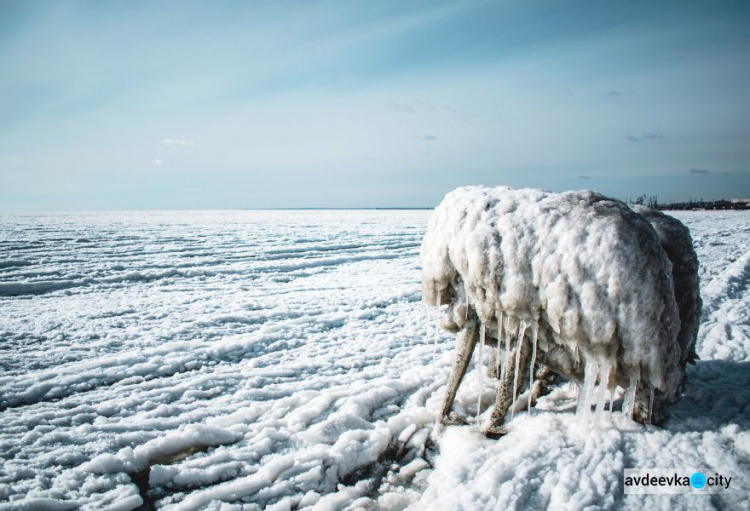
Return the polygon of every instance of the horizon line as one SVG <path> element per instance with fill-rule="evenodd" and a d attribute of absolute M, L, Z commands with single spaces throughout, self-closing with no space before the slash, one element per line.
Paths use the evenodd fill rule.
<path fill-rule="evenodd" d="M 116 209 L 36 209 L 0 210 L 0 214 L 17 213 L 31 214 L 36 213 L 82 213 L 125 212 L 190 211 L 380 211 L 395 210 L 400 211 L 421 210 L 433 210 L 436 206 L 407 206 L 403 207 L 285 207 L 251 208 L 236 207 L 220 208 L 202 207 L 192 208 L 138 208 Z"/>

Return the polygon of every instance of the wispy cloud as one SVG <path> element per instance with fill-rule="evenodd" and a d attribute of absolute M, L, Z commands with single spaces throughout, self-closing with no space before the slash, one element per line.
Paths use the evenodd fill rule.
<path fill-rule="evenodd" d="M 701 168 L 693 168 L 689 170 L 689 173 L 694 174 L 709 174 L 711 173 L 709 170 Z"/>
<path fill-rule="evenodd" d="M 633 94 L 633 92 L 629 90 L 620 90 L 612 89 L 605 92 L 606 97 L 607 96 L 614 97 L 621 97 L 627 95 Z"/>
<path fill-rule="evenodd" d="M 657 132 L 651 133 L 645 133 L 638 136 L 634 135 L 626 135 L 625 138 L 626 141 L 636 143 L 644 141 L 652 141 L 661 140 L 665 138 L 664 134 Z"/>
<path fill-rule="evenodd" d="M 416 113 L 416 109 L 410 104 L 406 102 L 400 101 L 389 101 L 384 104 L 385 109 L 392 112 L 403 113 L 411 114 Z"/>
<path fill-rule="evenodd" d="M 163 144 L 169 146 L 189 146 L 193 144 L 193 142 L 188 140 L 186 140 L 166 138 L 166 139 L 161 140 Z"/>
<path fill-rule="evenodd" d="M 641 140 L 660 140 L 665 138 L 663 134 L 656 132 L 658 133 L 646 133 L 642 135 L 641 136 Z"/>
<path fill-rule="evenodd" d="M 424 134 L 420 134 L 415 137 L 417 140 L 432 141 L 436 141 L 440 139 L 436 136 L 431 134 L 423 133 Z"/>
<path fill-rule="evenodd" d="M 159 158 L 155 158 L 152 162 L 152 165 L 157 165 L 155 166 L 162 165 L 163 165 L 164 162 L 160 159 Z"/>

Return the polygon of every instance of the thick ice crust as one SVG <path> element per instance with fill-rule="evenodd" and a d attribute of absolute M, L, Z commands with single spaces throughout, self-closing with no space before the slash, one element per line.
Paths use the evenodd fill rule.
<path fill-rule="evenodd" d="M 687 363 L 693 363 L 697 358 L 695 348 L 702 305 L 698 276 L 699 264 L 689 229 L 680 221 L 659 211 L 643 206 L 635 205 L 632 209 L 648 220 L 656 231 L 663 248 L 666 252 L 672 264 L 672 272 L 675 295 L 679 310 L 681 324 L 678 339 L 680 346 L 681 360 L 681 366 L 684 370 Z"/>
<path fill-rule="evenodd" d="M 457 332 L 475 313 L 486 330 L 489 344 L 514 336 L 528 324 L 537 330 L 540 362 L 583 383 L 585 365 L 598 365 L 608 386 L 655 388 L 666 402 L 675 399 L 682 379 L 686 344 L 693 350 L 698 314 L 690 314 L 694 321 L 681 330 L 680 312 L 674 289 L 682 289 L 682 280 L 675 286 L 670 256 L 657 232 L 678 228 L 655 213 L 646 218 L 623 203 L 590 191 L 555 193 L 532 189 L 465 187 L 451 191 L 433 213 L 420 251 L 423 268 L 423 300 L 429 304 L 448 304 L 442 327 Z M 673 256 L 692 275 L 691 256 Z M 685 309 L 696 306 L 694 297 L 685 300 Z M 683 240 L 674 245 L 678 253 L 688 242 Z M 682 278 L 682 269 L 674 274 Z"/>

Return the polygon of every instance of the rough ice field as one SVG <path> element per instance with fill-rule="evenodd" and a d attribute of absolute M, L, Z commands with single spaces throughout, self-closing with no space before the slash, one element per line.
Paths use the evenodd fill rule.
<path fill-rule="evenodd" d="M 530 413 L 516 414 L 509 434 L 496 442 L 479 436 L 475 424 L 451 428 L 432 446 L 428 441 L 450 371 L 454 338 L 435 329 L 436 311 L 425 321 L 418 254 L 429 212 L 175 212 L 0 216 L 0 509 L 390 509 L 581 508 L 597 509 L 750 508 L 746 479 L 750 469 L 750 221 L 748 213 L 675 213 L 691 229 L 700 261 L 704 306 L 697 351 L 702 360 L 688 370 L 689 384 L 664 429 L 638 426 L 616 413 L 599 426 L 581 426 L 575 415 L 576 392 L 566 383 L 557 387 Z M 737 477 L 723 495 L 623 496 L 623 468 L 696 468 Z M 485 407 L 493 400 L 492 382 L 472 371 L 459 391 L 456 407 L 472 419 L 480 392 Z"/>

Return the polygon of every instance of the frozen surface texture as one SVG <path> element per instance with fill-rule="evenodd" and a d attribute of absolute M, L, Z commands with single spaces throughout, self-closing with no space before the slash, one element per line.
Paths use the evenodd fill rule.
<path fill-rule="evenodd" d="M 425 441 L 433 419 L 427 405 L 441 384 L 431 363 L 434 347 L 424 342 L 427 332 L 421 303 L 417 253 L 428 212 L 348 212 L 107 213 L 1 217 L 0 283 L 0 507 L 42 508 L 54 500 L 60 508 L 131 509 L 143 501 L 161 508 L 197 509 L 224 501 L 245 504 L 251 509 L 344 503 L 368 496 L 391 502 L 409 502 L 419 495 L 410 484 L 425 465 Z"/>
<path fill-rule="evenodd" d="M 690 367 L 682 401 L 673 406 L 664 429 L 639 426 L 614 413 L 602 428 L 581 432 L 574 411 L 577 393 L 566 384 L 554 386 L 530 414 L 517 412 L 506 436 L 496 441 L 484 440 L 473 425 L 448 429 L 437 448 L 426 442 L 444 395 L 455 343 L 454 336 L 436 329 L 434 311 L 426 323 L 421 302 L 419 248 L 430 212 L 244 212 L 0 215 L 0 461 L 0 509 L 203 509 L 444 509 L 531 508 L 582 503 L 593 509 L 741 509 L 749 507 L 747 493 L 734 485 L 721 496 L 622 496 L 623 467 L 697 467 L 736 476 L 750 472 L 750 214 L 697 212 L 676 214 L 690 229 L 698 254 L 704 304 L 696 350 L 701 359 Z M 478 401 L 486 408 L 493 394 L 494 379 L 481 378 L 473 366 L 456 398 L 456 408 L 473 417 Z"/>
<path fill-rule="evenodd" d="M 683 379 L 684 361 L 695 358 L 693 352 L 700 305 L 698 294 L 698 266 L 688 230 L 678 221 L 649 210 L 640 215 L 621 202 L 588 191 L 555 193 L 532 189 L 464 187 L 448 194 L 431 217 L 421 250 L 423 269 L 423 299 L 429 304 L 448 303 L 444 324 L 448 330 L 473 328 L 468 320 L 477 316 L 483 333 L 494 339 L 491 343 L 514 348 L 503 356 L 514 379 L 512 387 L 515 402 L 520 359 L 524 356 L 524 340 L 529 337 L 534 355 L 525 357 L 522 366 L 538 361 L 584 385 L 581 394 L 584 409 L 596 401 L 600 409 L 615 386 L 647 394 L 658 390 L 659 402 L 675 401 Z M 675 297 L 671 253 L 678 263 L 676 275 L 686 300 L 681 310 Z M 685 332 L 681 332 L 680 312 L 687 314 Z M 684 337 L 684 350 L 691 352 L 683 357 L 680 341 Z M 600 389 L 592 388 L 598 378 Z"/>
<path fill-rule="evenodd" d="M 678 336 L 678 340 L 680 347 L 680 363 L 683 370 L 688 362 L 694 362 L 696 358 L 695 347 L 702 305 L 699 282 L 699 266 L 698 257 L 694 249 L 693 242 L 689 229 L 681 222 L 675 218 L 664 213 L 644 206 L 635 205 L 631 208 L 650 222 L 657 233 L 660 243 L 667 254 L 672 264 L 672 271 L 674 291 L 680 314 L 680 328 Z"/>
<path fill-rule="evenodd" d="M 448 428 L 440 439 L 440 454 L 425 493 L 413 509 L 429 509 L 438 502 L 440 508 L 562 509 L 573 508 L 600 509 L 750 509 L 748 475 L 750 471 L 750 273 L 750 214 L 743 212 L 669 212 L 689 228 L 700 264 L 699 275 L 703 292 L 703 307 L 695 350 L 701 359 L 686 368 L 687 380 L 681 400 L 669 409 L 669 418 L 662 429 L 651 426 L 639 427 L 620 414 L 607 415 L 601 423 L 580 424 L 574 413 L 579 391 L 568 383 L 556 386 L 550 394 L 540 399 L 533 413 L 521 414 L 510 423 L 507 434 L 498 440 L 486 440 L 473 425 Z M 717 495 L 623 495 L 623 472 L 625 468 L 673 468 L 683 473 L 692 468 L 708 474 L 719 473 L 736 478 L 725 492 Z M 477 412 L 471 407 L 479 394 L 485 407 L 494 391 L 475 369 L 457 398 L 458 407 L 472 414 Z"/>

